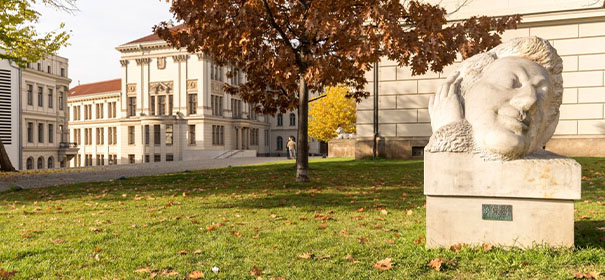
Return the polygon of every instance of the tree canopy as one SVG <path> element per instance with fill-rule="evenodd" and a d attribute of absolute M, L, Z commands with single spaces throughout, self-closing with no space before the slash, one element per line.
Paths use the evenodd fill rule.
<path fill-rule="evenodd" d="M 64 27 L 62 23 L 58 31 L 54 31 L 43 34 L 39 33 L 34 25 L 39 20 L 40 14 L 32 6 L 38 2 L 35 0 L 4 0 L 0 2 L 0 59 L 7 59 L 13 61 L 22 67 L 28 62 L 34 62 L 45 58 L 47 55 L 56 53 L 62 47 L 66 45 L 69 37 L 68 32 L 62 30 Z M 66 11 L 73 11 L 75 8 L 73 0 L 44 0 L 40 2 Z"/>
<path fill-rule="evenodd" d="M 358 101 L 370 94 L 363 89 L 367 81 L 365 74 L 382 56 L 395 61 L 401 66 L 410 66 L 414 74 L 421 74 L 429 70 L 439 72 L 454 61 L 458 53 L 469 56 L 492 47 L 500 43 L 499 35 L 507 28 L 515 28 L 520 16 L 508 16 L 496 18 L 484 17 L 473 17 L 458 23 L 448 24 L 445 9 L 418 1 L 381 0 L 165 0 L 172 3 L 171 11 L 183 25 L 176 29 L 165 21 L 154 28 L 156 33 L 176 48 L 185 48 L 190 52 L 201 52 L 211 57 L 219 64 L 228 64 L 243 70 L 248 78 L 246 83 L 238 87 L 228 87 L 227 92 L 240 95 L 245 102 L 258 105 L 258 112 L 274 114 L 279 111 L 298 109 L 300 122 L 298 136 L 297 181 L 308 181 L 307 128 L 309 90 L 320 91 L 327 87 L 341 84 L 353 89 L 350 96 Z"/>
<path fill-rule="evenodd" d="M 336 87 L 328 87 L 325 91 L 322 98 L 316 100 L 310 103 L 309 114 L 309 136 L 321 141 L 327 142 L 337 137 L 336 131 L 338 127 L 342 127 L 346 133 L 356 133 L 356 114 L 357 110 L 355 100 L 345 97 L 350 94 L 350 90 L 346 87 L 338 86 Z"/>

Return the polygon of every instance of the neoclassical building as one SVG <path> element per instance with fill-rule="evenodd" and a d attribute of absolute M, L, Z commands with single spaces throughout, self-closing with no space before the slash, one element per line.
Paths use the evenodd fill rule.
<path fill-rule="evenodd" d="M 77 153 L 77 147 L 68 141 L 67 103 L 66 94 L 71 81 L 68 77 L 68 59 L 57 56 L 49 56 L 48 58 L 34 63 L 28 63 L 26 67 L 19 67 L 12 62 L 5 60 L 0 61 L 0 135 L 13 166 L 18 170 L 35 169 L 48 169 L 66 167 L 68 161 Z"/>
<path fill-rule="evenodd" d="M 216 158 L 267 156 L 285 156 L 288 136 L 295 136 L 298 123 L 296 111 L 272 117 L 256 113 L 251 105 L 244 102 L 237 96 L 226 94 L 223 90 L 225 84 L 237 86 L 245 81 L 245 75 L 229 67 L 221 67 L 213 63 L 211 58 L 200 54 L 193 54 L 169 47 L 167 43 L 153 34 L 116 47 L 121 53 L 121 79 L 81 85 L 70 89 L 68 97 L 68 108 L 70 112 L 70 141 L 77 143 L 80 148 L 78 154 L 71 162 L 71 167 L 150 162 L 159 162 Z M 312 153 L 319 153 L 319 145 L 312 143 Z M 229 70 L 234 70 L 233 78 L 228 78 L 226 74 Z"/>
<path fill-rule="evenodd" d="M 498 16 L 518 13 L 522 15 L 523 20 L 518 29 L 506 31 L 502 41 L 517 37 L 530 36 L 538 36 L 548 40 L 557 50 L 563 61 L 564 94 L 559 124 L 554 136 L 546 145 L 546 149 L 560 154 L 572 156 L 605 156 L 605 13 L 604 0 L 532 1 L 470 1 L 457 12 L 450 16 L 450 23 L 476 15 Z M 444 81 L 447 76 L 459 66 L 459 61 L 448 67 L 441 73 L 430 72 L 419 76 L 412 76 L 409 68 L 397 66 L 395 62 L 384 60 L 379 65 L 379 131 L 378 152 L 380 156 L 388 158 L 409 158 L 413 156 L 422 157 L 423 148 L 428 142 L 431 132 L 430 120 L 427 108 L 429 98 Z M 371 96 L 358 105 L 357 124 L 356 158 L 371 157 L 373 145 L 373 97 Z M 449 10 L 454 10 L 461 1 L 449 0 L 440 2 Z M 373 76 L 371 71 L 366 74 L 369 81 L 366 89 L 372 94 L 373 88 Z"/>

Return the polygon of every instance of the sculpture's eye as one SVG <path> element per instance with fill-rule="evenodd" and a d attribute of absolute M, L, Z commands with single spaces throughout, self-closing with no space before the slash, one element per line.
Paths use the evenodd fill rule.
<path fill-rule="evenodd" d="M 522 86 L 521 82 L 516 78 L 513 78 L 511 82 L 511 88 L 513 88 L 513 89 L 522 87 Z"/>

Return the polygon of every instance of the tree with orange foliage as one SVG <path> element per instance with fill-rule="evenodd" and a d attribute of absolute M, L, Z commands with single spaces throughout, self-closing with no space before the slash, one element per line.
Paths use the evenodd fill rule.
<path fill-rule="evenodd" d="M 190 52 L 201 52 L 211 57 L 220 65 L 231 65 L 243 70 L 248 78 L 246 83 L 237 87 L 227 87 L 226 91 L 232 94 L 239 94 L 245 102 L 258 105 L 257 112 L 272 114 L 298 109 L 297 166 L 296 181 L 308 182 L 308 126 L 309 90 L 320 92 L 326 87 L 341 84 L 353 89 L 349 97 L 358 101 L 370 94 L 363 89 L 367 81 L 364 75 L 382 56 L 395 61 L 401 66 L 410 66 L 414 74 L 421 74 L 429 70 L 439 72 L 447 65 L 452 63 L 459 52 L 466 57 L 500 44 L 500 35 L 508 28 L 516 28 L 520 16 L 508 16 L 497 18 L 473 17 L 459 23 L 447 24 L 446 12 L 443 8 L 418 1 L 381 0 L 165 0 L 171 2 L 171 11 L 183 25 L 174 29 L 166 21 L 153 28 L 156 33 L 176 48 L 185 48 Z"/>

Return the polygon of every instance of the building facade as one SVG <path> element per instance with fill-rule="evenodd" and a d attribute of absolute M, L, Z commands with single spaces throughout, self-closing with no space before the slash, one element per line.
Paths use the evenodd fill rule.
<path fill-rule="evenodd" d="M 538 36 L 548 40 L 557 50 L 564 62 L 563 75 L 565 89 L 559 124 L 554 136 L 546 145 L 546 149 L 561 154 L 571 156 L 605 156 L 605 14 L 604 1 L 571 0 L 567 1 L 471 1 L 449 17 L 452 22 L 475 15 L 495 16 L 519 13 L 524 17 L 518 29 L 506 31 L 503 36 L 503 41 L 516 37 L 531 36 Z M 448 67 L 441 73 L 430 72 L 419 76 L 412 76 L 409 68 L 399 67 L 392 61 L 384 60 L 379 65 L 379 131 L 378 152 L 380 156 L 388 158 L 408 158 L 422 155 L 423 148 L 428 142 L 431 132 L 430 120 L 427 108 L 429 98 L 438 88 L 449 74 L 457 68 L 459 61 Z M 373 140 L 373 95 L 358 105 L 357 124 L 356 158 L 372 156 Z M 367 75 L 369 82 L 366 89 L 372 93 L 373 83 L 373 76 L 371 70 Z M 458 1 L 441 1 L 444 6 L 452 11 Z"/>
<path fill-rule="evenodd" d="M 16 66 L 13 62 L 3 60 L 0 64 L 0 113 L 2 117 L 0 121 L 0 134 L 10 159 L 14 167 L 19 170 L 48 169 L 66 167 L 69 160 L 77 151 L 77 147 L 68 145 L 67 99 L 66 95 L 71 81 L 68 77 L 68 59 L 57 56 L 51 56 L 46 59 L 33 63 L 29 63 L 24 68 Z"/>

